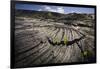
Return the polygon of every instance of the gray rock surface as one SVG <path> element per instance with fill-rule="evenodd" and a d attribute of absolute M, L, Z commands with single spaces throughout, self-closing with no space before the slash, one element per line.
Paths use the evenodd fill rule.
<path fill-rule="evenodd" d="M 55 13 L 51 12 L 52 14 L 52 16 L 48 16 L 48 13 L 51 13 L 49 12 L 33 12 L 29 13 L 28 11 L 26 12 L 17 11 L 15 17 L 15 54 L 15 67 L 25 67 L 41 65 L 57 63 L 67 63 L 82 62 L 80 63 L 89 62 L 95 62 L 95 53 L 94 36 L 94 28 L 95 22 L 93 18 L 92 19 L 90 14 L 76 14 L 78 13 L 63 14 Z M 43 13 L 44 13 L 46 14 L 44 15 Z M 46 18 L 47 15 L 48 17 Z M 93 14 L 92 15 L 93 17 Z"/>

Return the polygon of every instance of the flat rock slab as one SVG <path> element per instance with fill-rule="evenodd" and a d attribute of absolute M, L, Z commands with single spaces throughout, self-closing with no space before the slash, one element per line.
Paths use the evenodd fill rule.
<path fill-rule="evenodd" d="M 91 37 L 87 37 L 89 36 L 89 34 L 82 30 L 80 26 L 79 28 L 68 25 L 63 26 L 63 24 L 58 24 L 58 26 L 56 21 L 56 25 L 52 24 L 52 22 L 51 21 L 51 25 L 48 25 L 47 21 L 43 20 L 44 21 L 36 21 L 39 19 L 28 18 L 18 17 L 16 17 L 15 26 L 15 67 L 24 67 L 40 65 L 50 64 L 57 63 L 65 63 L 82 62 L 92 62 L 95 57 L 94 48 L 94 36 L 92 35 L 90 35 Z M 40 22 L 44 25 L 43 26 L 39 26 L 40 24 Z M 66 42 L 65 40 L 66 37 Z M 35 22 L 36 24 L 34 24 Z M 43 24 L 44 22 L 45 24 Z M 39 25 L 37 26 L 35 25 Z M 65 42 L 67 43 L 64 43 Z"/>

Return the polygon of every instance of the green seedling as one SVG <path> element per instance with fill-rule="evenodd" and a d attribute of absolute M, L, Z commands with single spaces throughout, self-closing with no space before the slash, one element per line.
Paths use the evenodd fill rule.
<path fill-rule="evenodd" d="M 81 54 L 82 56 L 87 57 L 87 58 L 92 56 L 92 52 L 88 50 L 87 50 L 82 53 Z"/>
<path fill-rule="evenodd" d="M 64 35 L 64 44 L 67 45 L 68 41 L 67 37 L 68 36 Z"/>
<path fill-rule="evenodd" d="M 85 52 L 81 53 L 82 58 L 83 57 L 87 57 L 87 53 L 88 55 L 87 51 L 83 51 Z"/>
<path fill-rule="evenodd" d="M 84 51 L 83 54 L 84 56 L 88 56 L 88 51 Z"/>
<path fill-rule="evenodd" d="M 53 15 L 49 12 L 48 15 L 50 17 Z"/>

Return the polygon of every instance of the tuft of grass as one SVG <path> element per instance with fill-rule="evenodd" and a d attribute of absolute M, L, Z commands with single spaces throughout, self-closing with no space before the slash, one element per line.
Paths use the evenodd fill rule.
<path fill-rule="evenodd" d="M 52 17 L 52 13 L 49 12 L 48 15 L 50 17 Z"/>
<path fill-rule="evenodd" d="M 84 56 L 88 56 L 88 51 L 84 51 L 83 54 Z"/>
<path fill-rule="evenodd" d="M 68 41 L 67 37 L 68 36 L 64 35 L 64 44 L 67 45 Z"/>
<path fill-rule="evenodd" d="M 81 54 L 82 56 L 87 58 L 92 56 L 92 52 L 88 50 L 86 50 L 82 53 Z"/>

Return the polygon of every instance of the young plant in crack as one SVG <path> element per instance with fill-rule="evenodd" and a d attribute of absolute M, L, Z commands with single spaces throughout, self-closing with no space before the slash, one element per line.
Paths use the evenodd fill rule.
<path fill-rule="evenodd" d="M 64 44 L 67 45 L 68 41 L 67 37 L 68 36 L 64 35 Z"/>

